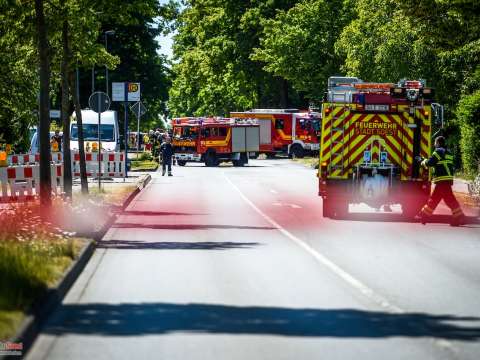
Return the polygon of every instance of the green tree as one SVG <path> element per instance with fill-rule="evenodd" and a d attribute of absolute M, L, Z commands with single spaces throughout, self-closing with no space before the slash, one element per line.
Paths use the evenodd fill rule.
<path fill-rule="evenodd" d="M 227 115 L 230 110 L 239 110 L 259 106 L 292 106 L 298 98 L 295 94 L 287 94 L 290 87 L 283 79 L 262 70 L 263 64 L 250 58 L 254 48 L 258 47 L 260 36 L 263 30 L 263 19 L 275 16 L 277 9 L 291 7 L 296 1 L 239 1 L 201 0 L 199 1 L 187 1 L 186 6 L 176 21 L 178 33 L 175 37 L 174 51 L 175 59 L 173 67 L 174 78 L 170 92 L 169 106 L 173 116 L 194 115 Z"/>
<path fill-rule="evenodd" d="M 28 149 L 28 127 L 38 122 L 38 104 L 37 99 L 39 90 L 38 67 L 36 47 L 33 25 L 31 21 L 33 14 L 33 6 L 25 7 L 15 2 L 0 2 L 0 54 L 0 98 L 0 139 L 15 146 L 15 150 L 20 151 Z M 29 27 L 24 25 L 30 21 Z"/>
<path fill-rule="evenodd" d="M 434 85 L 438 77 L 435 64 L 436 59 L 428 42 L 423 38 L 424 24 L 413 21 L 402 13 L 396 0 L 360 0 L 355 3 L 354 11 L 355 17 L 343 30 L 335 45 L 337 53 L 345 59 L 342 69 L 346 74 L 357 76 L 368 81 L 396 82 L 402 78 L 425 78 L 430 85 Z"/>
<path fill-rule="evenodd" d="M 315 0 L 313 1 L 302 1 L 287 11 L 279 11 L 275 18 L 264 21 L 264 28 L 259 47 L 254 50 L 252 59 L 264 62 L 264 70 L 290 81 L 296 90 L 304 92 L 308 98 L 318 100 L 322 99 L 328 77 L 339 72 L 342 59 L 334 52 L 334 44 L 348 17 L 348 9 L 344 10 L 342 0 Z"/>
<path fill-rule="evenodd" d="M 460 146 L 462 151 L 462 158 L 465 172 L 472 177 L 480 172 L 480 90 L 478 90 L 470 95 L 463 96 L 460 101 L 457 108 L 457 116 L 461 134 Z"/>

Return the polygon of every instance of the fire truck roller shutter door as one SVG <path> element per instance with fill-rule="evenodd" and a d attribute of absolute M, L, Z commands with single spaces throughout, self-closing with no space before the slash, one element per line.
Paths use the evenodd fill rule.
<path fill-rule="evenodd" d="M 270 144 L 271 142 L 271 119 L 258 119 L 258 120 L 260 127 L 260 144 Z"/>
<path fill-rule="evenodd" d="M 259 127 L 247 127 L 246 130 L 246 151 L 249 152 L 258 152 L 260 147 L 260 131 Z"/>
<path fill-rule="evenodd" d="M 246 150 L 246 128 L 244 127 L 233 127 L 232 130 L 232 152 L 245 152 Z"/>

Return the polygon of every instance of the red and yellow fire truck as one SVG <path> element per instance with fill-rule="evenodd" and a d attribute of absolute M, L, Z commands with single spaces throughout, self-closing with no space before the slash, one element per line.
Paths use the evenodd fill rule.
<path fill-rule="evenodd" d="M 319 169 L 319 194 L 323 199 L 323 214 L 327 217 L 341 217 L 347 215 L 349 203 L 364 203 L 375 208 L 401 203 L 403 214 L 408 217 L 414 216 L 425 202 L 430 192 L 431 181 L 429 171 L 421 167 L 416 157 L 420 156 L 425 158 L 430 155 L 432 128 L 432 111 L 436 114 L 435 119 L 443 122 L 443 109 L 439 104 L 433 103 L 433 89 L 426 87 L 424 80 L 416 81 L 401 80 L 398 84 L 386 83 L 366 83 L 356 78 L 330 77 L 328 90 L 322 109 L 323 115 Z"/>
<path fill-rule="evenodd" d="M 301 158 L 305 155 L 319 150 L 320 113 L 301 111 L 294 109 L 255 109 L 245 112 L 230 112 L 232 118 L 254 119 L 259 123 L 260 129 L 260 153 L 264 153 L 268 156 L 273 156 L 277 153 L 282 153 Z"/>
<path fill-rule="evenodd" d="M 207 167 L 218 166 L 221 162 L 232 161 L 234 166 L 243 166 L 248 163 L 248 159 L 259 152 L 259 128 L 258 124 L 252 121 L 229 119 L 231 118 L 177 118 L 172 120 L 173 136 L 172 144 L 174 148 L 176 158 L 178 165 L 183 166 L 188 162 L 204 162 Z"/>

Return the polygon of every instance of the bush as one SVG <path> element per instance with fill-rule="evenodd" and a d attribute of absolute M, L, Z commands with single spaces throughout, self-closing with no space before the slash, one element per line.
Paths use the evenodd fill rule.
<path fill-rule="evenodd" d="M 460 145 L 462 152 L 462 158 L 464 170 L 468 176 L 473 177 L 479 172 L 480 160 L 480 89 L 472 94 L 462 96 L 457 108 L 457 118 L 460 129 L 461 138 L 460 139 Z"/>
<path fill-rule="evenodd" d="M 153 158 L 152 154 L 149 152 L 144 152 L 139 155 L 139 159 L 137 160 L 142 161 L 151 161 Z"/>

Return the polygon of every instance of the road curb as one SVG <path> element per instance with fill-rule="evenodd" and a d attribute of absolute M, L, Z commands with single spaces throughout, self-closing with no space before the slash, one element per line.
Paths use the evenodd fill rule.
<path fill-rule="evenodd" d="M 26 354 L 37 337 L 43 325 L 51 314 L 61 303 L 73 284 L 82 272 L 95 251 L 96 242 L 101 240 L 116 219 L 117 213 L 112 213 L 110 217 L 99 231 L 92 233 L 87 242 L 80 252 L 78 258 L 73 261 L 55 287 L 48 289 L 46 293 L 33 304 L 26 317 L 15 336 L 8 341 L 16 343 L 23 342 L 23 355 Z M 149 183 L 152 177 L 149 173 L 141 177 L 138 181 L 135 189 L 123 202 L 120 209 L 124 210 L 133 200 L 138 193 Z M 18 356 L 8 355 L 0 355 L 0 360 L 13 359 L 18 359 Z"/>
<path fill-rule="evenodd" d="M 133 200 L 140 192 L 151 180 L 151 174 L 146 174 L 141 176 L 137 182 L 135 190 L 127 197 L 119 207 L 123 211 L 128 207 Z M 105 223 L 100 230 L 93 233 L 91 237 L 97 242 L 101 241 L 101 240 L 105 235 L 109 228 L 112 226 L 116 219 L 118 213 L 114 212 Z"/>
<path fill-rule="evenodd" d="M 83 270 L 93 254 L 95 246 L 93 239 L 88 239 L 86 244 L 82 249 L 78 257 L 72 263 L 55 287 L 48 289 L 46 293 L 33 304 L 26 317 L 16 334 L 10 341 L 15 343 L 23 342 L 23 355 L 25 355 L 35 340 L 42 326 L 56 307 L 60 304 L 71 287 Z M 5 355 L 0 357 L 1 360 L 8 359 L 18 359 L 19 356 Z"/>
<path fill-rule="evenodd" d="M 127 197 L 121 207 L 122 210 L 125 210 L 126 208 L 140 191 L 147 186 L 151 179 L 152 178 L 150 174 L 146 174 L 141 176 L 137 183 L 136 189 Z"/>

